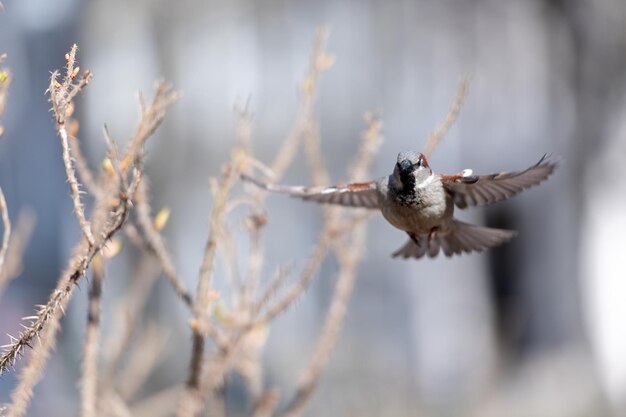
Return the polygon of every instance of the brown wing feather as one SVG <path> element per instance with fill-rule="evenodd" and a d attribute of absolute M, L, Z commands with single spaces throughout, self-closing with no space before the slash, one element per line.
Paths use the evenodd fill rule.
<path fill-rule="evenodd" d="M 554 171 L 558 164 L 548 161 L 545 154 L 538 163 L 523 171 L 466 177 L 441 175 L 441 179 L 445 188 L 451 195 L 456 206 L 462 209 L 467 207 L 491 204 L 511 197 L 530 187 L 538 184 L 549 177 Z"/>
<path fill-rule="evenodd" d="M 376 209 L 380 208 L 378 193 L 376 189 L 376 183 L 372 182 L 351 184 L 341 187 L 332 186 L 330 187 L 315 187 L 293 186 L 270 184 L 263 182 L 242 173 L 242 179 L 268 191 L 273 192 L 286 194 L 309 201 L 314 201 L 319 203 L 334 204 L 343 206 Z"/>

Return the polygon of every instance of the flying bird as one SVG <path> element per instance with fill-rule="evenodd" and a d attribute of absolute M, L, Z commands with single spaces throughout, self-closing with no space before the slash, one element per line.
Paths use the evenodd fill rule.
<path fill-rule="evenodd" d="M 484 227 L 459 221 L 453 217 L 455 207 L 461 209 L 495 203 L 512 197 L 548 178 L 556 168 L 556 163 L 549 161 L 545 155 L 534 165 L 522 171 L 480 175 L 474 175 L 472 170 L 468 169 L 453 175 L 435 174 L 431 168 L 424 154 L 411 151 L 399 153 L 392 174 L 374 181 L 349 184 L 345 186 L 317 187 L 291 186 L 270 184 L 243 174 L 242 178 L 268 191 L 287 194 L 305 200 L 351 207 L 379 210 L 390 224 L 408 234 L 409 239 L 402 247 L 393 253 L 393 257 L 411 258 L 436 257 L 441 250 L 448 257 L 455 254 L 468 253 L 494 247 L 510 240 L 516 235 L 515 231 Z"/>

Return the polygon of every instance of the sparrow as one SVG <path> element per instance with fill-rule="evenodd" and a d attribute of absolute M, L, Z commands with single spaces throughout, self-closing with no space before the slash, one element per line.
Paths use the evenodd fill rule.
<path fill-rule="evenodd" d="M 548 178 L 555 171 L 556 163 L 549 161 L 545 155 L 534 165 L 522 171 L 475 176 L 470 168 L 453 175 L 437 174 L 433 172 L 424 154 L 412 151 L 399 153 L 392 174 L 374 181 L 337 186 L 322 187 L 289 186 L 266 183 L 242 173 L 242 179 L 271 192 L 282 193 L 305 200 L 351 207 L 379 210 L 385 219 L 392 225 L 408 234 L 409 239 L 403 246 L 393 253 L 393 257 L 409 258 L 436 257 L 441 250 L 447 257 L 457 254 L 483 251 L 508 241 L 516 235 L 515 231 L 480 226 L 459 221 L 453 217 L 455 207 L 460 209 L 491 204 L 510 198 Z"/>

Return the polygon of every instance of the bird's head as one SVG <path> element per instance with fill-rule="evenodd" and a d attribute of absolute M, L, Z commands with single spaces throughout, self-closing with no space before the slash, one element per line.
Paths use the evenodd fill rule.
<path fill-rule="evenodd" d="M 408 152 L 399 152 L 393 174 L 396 180 L 400 182 L 405 190 L 412 189 L 421 184 L 429 178 L 432 172 L 425 156 L 421 153 L 410 151 Z"/>

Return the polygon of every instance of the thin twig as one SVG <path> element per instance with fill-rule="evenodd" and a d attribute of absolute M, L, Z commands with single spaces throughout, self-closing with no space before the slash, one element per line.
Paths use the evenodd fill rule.
<path fill-rule="evenodd" d="M 303 133 L 306 129 L 310 120 L 316 98 L 319 85 L 319 75 L 330 66 L 326 62 L 332 61 L 332 57 L 325 52 L 325 48 L 330 31 L 326 28 L 318 28 L 315 35 L 308 70 L 301 84 L 301 95 L 299 106 L 294 125 L 277 154 L 271 166 L 271 170 L 274 174 L 275 180 L 279 181 L 291 163 L 300 146 Z"/>
<path fill-rule="evenodd" d="M 91 229 L 90 223 L 86 220 L 85 213 L 80 197 L 80 189 L 71 160 L 67 133 L 64 124 L 58 124 L 57 129 L 59 135 L 61 139 L 62 147 L 62 155 L 68 181 L 70 186 L 75 213 L 79 222 L 80 227 L 90 245 L 94 245 L 94 238 Z"/>
<path fill-rule="evenodd" d="M 300 379 L 295 395 L 288 405 L 284 415 L 290 417 L 296 417 L 302 414 L 316 387 L 323 368 L 327 363 L 334 348 L 346 315 L 348 303 L 351 297 L 357 275 L 357 269 L 365 248 L 366 232 L 366 221 L 361 221 L 352 229 L 346 241 L 339 242 L 339 238 L 333 241 L 334 252 L 339 262 L 339 271 L 336 285 L 331 303 L 327 313 L 324 325 L 312 356 Z M 350 172 L 350 181 L 354 181 L 359 177 L 367 173 L 373 157 L 381 142 L 381 125 L 378 119 L 365 116 L 368 127 L 363 137 L 363 142 Z M 328 217 L 327 222 L 337 221 L 337 217 Z M 310 152 L 315 156 L 315 148 L 311 147 Z M 351 217 L 364 219 L 355 214 Z M 321 165 L 317 165 L 317 170 L 322 170 Z"/>
<path fill-rule="evenodd" d="M 145 248 L 156 257 L 165 275 L 176 293 L 188 307 L 192 307 L 192 296 L 185 287 L 175 268 L 171 257 L 165 246 L 165 243 L 162 236 L 155 228 L 150 213 L 150 207 L 147 201 L 146 180 L 139 185 L 137 192 L 136 205 L 136 215 L 137 223 L 143 233 Z"/>
<path fill-rule="evenodd" d="M 155 89 L 155 94 L 150 104 L 146 107 L 142 93 L 139 96 L 140 122 L 126 149 L 122 162 L 125 166 L 137 155 L 141 155 L 145 142 L 154 132 L 162 122 L 165 116 L 167 108 L 180 98 L 180 93 L 173 91 L 171 86 L 167 83 L 163 81 L 157 81 Z"/>
<path fill-rule="evenodd" d="M 105 351 L 107 365 L 102 377 L 101 387 L 113 387 L 116 373 L 120 367 L 124 354 L 128 352 L 133 337 L 137 332 L 137 327 L 141 313 L 145 308 L 148 299 L 157 280 L 159 270 L 152 256 L 148 254 L 144 254 L 139 261 L 132 275 L 132 281 L 128 290 L 124 292 L 124 297 L 117 302 L 114 310 L 117 314 L 113 327 L 117 330 L 111 334 L 113 338 L 108 341 Z M 132 224 L 128 223 L 125 230 Z"/>
<path fill-rule="evenodd" d="M 27 365 L 21 370 L 18 383 L 11 395 L 11 403 L 6 412 L 6 417 L 22 417 L 26 415 L 27 408 L 33 394 L 33 388 L 39 380 L 44 369 L 45 364 L 56 342 L 56 336 L 60 328 L 60 318 L 69 301 L 69 296 L 64 296 L 59 299 L 55 309 L 50 312 L 49 320 L 49 324 L 37 334 L 38 338 L 38 343 L 33 346 L 32 353 Z"/>
<path fill-rule="evenodd" d="M 88 163 L 81 149 L 79 141 L 74 132 L 69 132 L 71 133 L 69 137 L 71 143 L 70 150 L 71 156 L 75 163 L 75 167 L 84 185 L 88 192 L 97 197 L 100 195 L 101 191 L 99 186 L 96 181 L 93 173 L 89 167 Z"/>
<path fill-rule="evenodd" d="M 4 275 L 4 268 L 5 258 L 8 250 L 11 233 L 11 223 L 9 217 L 8 210 L 4 194 L 0 187 L 0 211 L 2 219 L 3 228 L 3 232 L 2 243 L 0 249 L 0 276 Z M 3 280 L 0 277 L 0 286 Z"/>
<path fill-rule="evenodd" d="M 261 193 L 256 193 L 250 198 L 253 202 L 251 206 L 252 212 L 247 219 L 245 223 L 248 233 L 250 244 L 247 273 L 245 280 L 239 287 L 238 296 L 239 296 L 238 303 L 239 319 L 249 318 L 253 308 L 253 299 L 256 295 L 263 264 L 263 248 L 261 236 L 261 229 L 267 222 L 267 217 L 264 213 L 261 201 Z M 237 111 L 237 142 L 244 151 L 243 153 L 246 163 L 253 158 L 248 158 L 251 147 L 251 118 L 247 109 Z M 228 212 L 229 204 L 224 211 Z"/>
<path fill-rule="evenodd" d="M 229 163 L 225 167 L 219 187 L 216 194 L 213 208 L 210 219 L 210 228 L 200 269 L 195 302 L 193 308 L 193 321 L 192 352 L 190 362 L 190 374 L 187 382 L 186 389 L 180 404 L 178 412 L 178 417 L 191 417 L 197 415 L 203 401 L 203 396 L 201 392 L 201 378 L 204 362 L 204 348 L 205 342 L 203 330 L 215 328 L 208 319 L 210 300 L 210 291 L 216 252 L 221 233 L 221 229 L 225 214 L 229 194 L 235 182 L 239 176 L 240 168 L 243 161 L 243 152 L 236 148 Z"/>
<path fill-rule="evenodd" d="M 310 138 L 313 127 L 313 112 L 319 86 L 319 80 L 321 73 L 329 68 L 333 58 L 325 49 L 330 31 L 326 28 L 318 28 L 315 35 L 308 69 L 302 81 L 300 101 L 295 123 L 290 133 L 281 147 L 271 166 L 271 170 L 274 174 L 273 179 L 278 181 L 291 163 L 301 143 L 302 139 L 306 134 Z M 287 309 L 306 289 L 312 281 L 326 253 L 331 238 L 329 229 L 325 228 L 321 233 L 313 254 L 310 258 L 297 281 L 280 300 L 270 307 L 264 315 L 255 322 L 266 324 Z M 311 146 L 307 145 L 307 155 L 310 162 L 320 166 L 322 165 L 312 161 L 322 161 L 310 156 Z M 323 182 L 328 175 L 318 175 L 317 180 Z M 256 190 L 254 196 L 263 195 L 260 191 Z M 265 197 L 257 197 L 260 205 Z"/>
<path fill-rule="evenodd" d="M 257 303 L 252 315 L 256 317 L 259 312 L 268 304 L 272 297 L 274 297 L 278 290 L 282 285 L 284 281 L 289 275 L 288 270 L 281 267 L 276 272 L 273 277 L 270 281 L 262 295 Z"/>
<path fill-rule="evenodd" d="M 296 283 L 292 285 L 290 289 L 286 291 L 282 298 L 271 306 L 256 322 L 260 324 L 265 324 L 270 322 L 283 312 L 296 301 L 299 297 L 308 287 L 314 278 L 327 252 L 330 242 L 330 236 L 327 230 L 324 230 L 316 245 L 312 255 L 305 266 Z"/>
<path fill-rule="evenodd" d="M 120 374 L 118 380 L 114 385 L 115 389 L 119 391 L 120 395 L 124 400 L 129 401 L 133 398 L 140 389 L 145 386 L 147 379 L 164 354 L 164 349 L 168 346 L 169 340 L 168 331 L 161 328 L 156 324 L 150 322 L 146 327 L 137 343 L 136 347 L 129 358 L 128 365 L 124 368 L 124 372 Z"/>
<path fill-rule="evenodd" d="M 104 278 L 104 271 L 103 258 L 99 255 L 94 261 L 92 265 L 93 275 L 88 296 L 89 300 L 86 332 L 84 345 L 83 372 L 81 386 L 82 393 L 81 404 L 81 417 L 96 417 L 98 406 L 97 402 L 98 396 L 98 356 L 100 344 L 101 312 L 101 302 L 102 286 Z"/>
<path fill-rule="evenodd" d="M 250 248 L 248 258 L 248 272 L 246 278 L 245 284 L 241 293 L 240 306 L 242 313 L 249 315 L 253 312 L 254 297 L 256 297 L 258 290 L 260 276 L 262 271 L 264 256 L 261 234 L 261 230 L 267 221 L 267 217 L 262 213 L 252 213 L 247 220 L 247 226 L 250 243 Z"/>
<path fill-rule="evenodd" d="M 233 234 L 227 224 L 222 224 L 222 239 L 220 247 L 224 257 L 228 270 L 227 278 L 229 279 L 229 284 L 231 288 L 239 289 L 236 291 L 232 291 L 232 305 L 238 305 L 238 297 L 240 297 L 244 285 L 241 278 L 241 274 L 239 264 L 239 254 L 235 243 Z"/>
<path fill-rule="evenodd" d="M 253 412 L 253 417 L 271 417 L 278 403 L 279 397 L 278 393 L 274 390 L 269 390 L 262 395 L 255 405 Z"/>
<path fill-rule="evenodd" d="M 65 75 L 61 84 L 57 80 L 58 72 L 53 72 L 50 81 L 50 85 L 47 91 L 50 97 L 49 99 L 52 104 L 52 108 L 56 121 L 56 130 L 61 140 L 62 150 L 62 157 L 64 164 L 67 179 L 70 186 L 72 200 L 74 207 L 75 214 L 78 220 L 81 230 L 88 241 L 89 245 L 93 246 L 95 242 L 90 223 L 86 219 L 84 208 L 80 196 L 81 193 L 79 184 L 76 177 L 70 154 L 69 139 L 66 123 L 67 119 L 71 114 L 73 107 L 72 100 L 88 83 L 91 77 L 91 73 L 87 71 L 80 77 L 78 83 L 74 85 L 74 81 L 79 73 L 80 67 L 76 66 L 76 55 L 78 48 L 75 43 L 66 57 L 67 62 Z"/>
<path fill-rule="evenodd" d="M 11 75 L 9 70 L 3 67 L 0 67 L 0 116 L 2 116 L 5 111 L 8 88 L 11 82 Z M 7 55 L 4 53 L 0 53 L 0 64 L 3 64 L 5 60 Z M 4 127 L 0 123 L 0 136 L 1 138 L 4 132 Z"/>
<path fill-rule="evenodd" d="M 45 327 L 56 317 L 59 309 L 64 308 L 80 278 L 84 275 L 96 254 L 103 249 L 105 244 L 122 225 L 127 217 L 129 203 L 123 203 L 108 216 L 101 238 L 95 241 L 93 246 L 80 243 L 66 270 L 62 275 L 56 288 L 52 293 L 47 304 L 41 307 L 35 316 L 29 319 L 30 323 L 18 338 L 12 338 L 11 342 L 4 346 L 5 350 L 0 357 L 0 374 L 5 372 L 10 365 L 14 363 L 25 347 L 31 346 L 33 339 L 38 336 Z"/>
<path fill-rule="evenodd" d="M 11 280 L 15 279 L 22 271 L 23 266 L 22 258 L 27 245 L 30 239 L 35 223 L 35 215 L 32 210 L 24 209 L 19 213 L 16 226 L 12 232 L 3 268 L 0 272 L 0 296 Z"/>
<path fill-rule="evenodd" d="M 116 391 L 110 390 L 106 394 L 101 401 L 103 404 L 102 408 L 108 411 L 108 416 L 117 417 L 133 417 L 133 415 L 128 404 L 125 401 Z"/>
<path fill-rule="evenodd" d="M 347 311 L 347 307 L 354 285 L 358 265 L 364 248 L 365 236 L 365 223 L 362 223 L 355 232 L 350 248 L 340 253 L 339 260 L 339 266 L 340 270 L 332 301 L 327 314 L 322 332 L 310 361 L 303 373 L 297 388 L 296 394 L 288 406 L 284 417 L 295 417 L 301 415 L 307 403 L 315 389 L 320 377 L 321 371 L 328 361 L 331 353 L 334 348 Z"/>
<path fill-rule="evenodd" d="M 94 231 L 91 242 L 87 233 L 83 232 L 83 238 L 76 248 L 65 271 L 61 276 L 46 305 L 39 307 L 36 315 L 26 319 L 28 324 L 17 338 L 11 338 L 0 358 L 0 374 L 12 365 L 27 346 L 33 346 L 36 338 L 40 343 L 34 346 L 30 359 L 20 374 L 17 386 L 11 394 L 12 403 L 8 410 L 8 415 L 14 417 L 24 416 L 35 385 L 39 381 L 47 358 L 54 345 L 57 333 L 60 327 L 60 320 L 74 290 L 97 254 L 101 252 L 107 243 L 124 224 L 126 220 L 142 176 L 143 144 L 146 138 L 142 132 L 139 143 L 127 156 L 129 161 L 124 171 L 124 178 L 112 177 L 102 185 L 102 189 L 107 191 L 96 202 L 90 224 Z M 57 72 L 53 73 L 50 94 L 53 110 L 57 118 L 57 126 L 63 126 L 68 107 L 75 96 L 87 83 L 91 76 L 89 72 L 85 72 L 78 84 L 74 85 L 73 80 L 80 70 L 73 65 L 76 46 L 66 57 L 68 64 L 67 74 L 62 85 L 55 81 Z M 142 114 L 140 126 L 147 126 L 147 132 L 151 133 L 161 120 L 165 109 L 161 107 L 159 112 Z M 160 100 L 170 103 L 168 94 L 161 93 Z M 132 170 L 130 181 L 126 181 L 127 170 Z M 120 169 L 118 175 L 123 177 Z"/>
<path fill-rule="evenodd" d="M 422 153 L 428 157 L 430 156 L 439 142 L 452 126 L 455 122 L 458 116 L 469 91 L 469 82 L 468 78 L 462 78 L 459 83 L 456 96 L 445 118 L 435 131 L 430 134 L 427 142 Z"/>
<path fill-rule="evenodd" d="M 173 415 L 183 391 L 183 386 L 174 386 L 162 390 L 154 394 L 147 398 L 141 400 L 132 406 L 132 415 L 136 417 L 164 417 Z"/>

